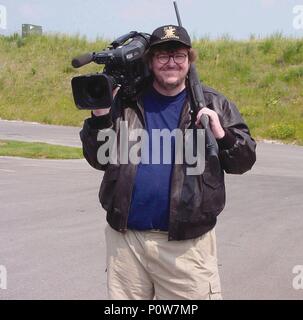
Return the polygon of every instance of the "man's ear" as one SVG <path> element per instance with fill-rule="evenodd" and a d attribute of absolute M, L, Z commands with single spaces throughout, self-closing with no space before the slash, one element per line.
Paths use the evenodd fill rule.
<path fill-rule="evenodd" d="M 192 63 L 190 62 L 189 62 L 187 75 L 189 73 Z"/>

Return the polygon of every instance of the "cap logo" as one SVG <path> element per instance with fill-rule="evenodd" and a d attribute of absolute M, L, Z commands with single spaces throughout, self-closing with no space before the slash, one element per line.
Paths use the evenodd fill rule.
<path fill-rule="evenodd" d="M 162 39 L 160 40 L 169 39 L 179 39 L 179 35 L 178 37 L 175 33 L 176 32 L 176 28 L 175 28 L 171 26 L 167 27 L 164 27 L 163 32 L 164 32 L 164 36 L 160 38 Z"/>

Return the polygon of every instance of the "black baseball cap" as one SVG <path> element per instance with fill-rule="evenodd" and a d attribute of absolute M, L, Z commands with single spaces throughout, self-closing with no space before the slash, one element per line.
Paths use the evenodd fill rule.
<path fill-rule="evenodd" d="M 150 47 L 153 47 L 160 44 L 173 41 L 176 42 L 183 44 L 188 47 L 192 47 L 191 42 L 191 40 L 185 28 L 181 27 L 182 26 L 170 25 L 166 25 L 158 28 L 154 30 L 151 36 L 150 41 Z"/>

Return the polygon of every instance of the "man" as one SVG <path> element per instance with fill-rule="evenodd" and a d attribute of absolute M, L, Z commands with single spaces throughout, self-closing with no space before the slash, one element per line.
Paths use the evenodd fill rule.
<path fill-rule="evenodd" d="M 146 60 L 152 74 L 151 84 L 137 98 L 136 103 L 118 108 L 94 110 L 91 118 L 86 120 L 80 134 L 83 144 L 84 156 L 93 167 L 105 171 L 99 194 L 100 201 L 107 214 L 108 224 L 106 228 L 108 295 L 110 299 L 222 299 L 216 252 L 216 239 L 214 229 L 217 215 L 222 211 L 225 204 L 224 172 L 241 174 L 250 169 L 255 161 L 255 143 L 236 107 L 221 94 L 210 88 L 202 86 L 207 106 L 193 118 L 190 109 L 189 95 L 187 87 L 187 76 L 191 63 L 196 59 L 188 33 L 183 27 L 168 25 L 156 29 L 151 36 L 149 49 L 146 54 Z M 118 158 L 118 164 L 99 164 L 97 155 L 102 141 L 97 141 L 98 132 L 112 128 L 120 136 L 120 120 L 127 121 L 128 129 L 145 129 L 148 133 L 148 142 L 152 142 L 152 131 L 156 129 L 167 129 L 171 131 L 177 128 L 183 131 L 193 125 L 198 125 L 201 114 L 206 114 L 209 118 L 210 127 L 219 145 L 219 155 L 221 170 L 215 174 L 210 170 L 212 160 L 206 161 L 204 173 L 190 176 L 186 174 L 186 163 L 157 163 L 121 164 Z M 170 153 L 174 153 L 176 145 L 172 143 Z M 118 105 L 119 92 L 114 103 Z M 162 153 L 167 152 L 162 146 Z"/>

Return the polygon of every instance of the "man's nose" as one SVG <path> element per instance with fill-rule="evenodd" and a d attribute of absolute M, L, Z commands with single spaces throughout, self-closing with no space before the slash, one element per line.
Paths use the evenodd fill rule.
<path fill-rule="evenodd" d="M 174 56 L 169 56 L 169 61 L 168 59 L 167 65 L 175 66 L 174 65 L 176 64 L 174 60 Z"/>

